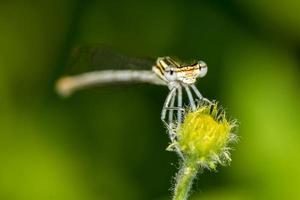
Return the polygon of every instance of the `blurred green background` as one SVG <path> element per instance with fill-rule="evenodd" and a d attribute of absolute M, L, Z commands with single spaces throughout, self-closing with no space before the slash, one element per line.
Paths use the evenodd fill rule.
<path fill-rule="evenodd" d="M 73 46 L 100 43 L 106 44 L 131 55 L 154 57 L 168 55 L 175 55 L 183 59 L 202 59 L 209 65 L 209 74 L 198 82 L 198 87 L 207 98 L 219 100 L 226 109 L 228 114 L 240 122 L 239 136 L 240 140 L 233 153 L 233 161 L 230 167 L 218 167 L 219 173 L 207 172 L 197 178 L 191 200 L 289 199 L 300 199 L 299 189 L 300 183 L 300 95 L 299 91 L 300 73 L 300 1 L 245 0 L 187 1 L 172 0 L 166 1 L 96 1 L 74 0 L 28 1 L 1 0 L 0 6 L 0 200 L 105 200 L 116 199 L 129 200 L 152 199 L 161 200 L 170 199 L 172 179 L 179 167 L 174 153 L 165 151 L 168 139 L 160 119 L 160 111 L 168 88 L 147 85 L 121 86 L 82 91 L 67 99 L 58 98 L 54 90 L 55 80 L 63 74 L 68 54 Z"/>

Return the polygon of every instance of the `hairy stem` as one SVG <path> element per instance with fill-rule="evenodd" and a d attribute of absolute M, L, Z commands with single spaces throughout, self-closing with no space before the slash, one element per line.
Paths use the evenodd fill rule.
<path fill-rule="evenodd" d="M 193 160 L 186 160 L 182 165 L 182 166 L 176 178 L 176 184 L 174 193 L 173 200 L 186 200 L 188 197 L 190 190 L 192 186 L 193 181 L 197 174 L 198 170 L 198 168 L 196 162 Z"/>

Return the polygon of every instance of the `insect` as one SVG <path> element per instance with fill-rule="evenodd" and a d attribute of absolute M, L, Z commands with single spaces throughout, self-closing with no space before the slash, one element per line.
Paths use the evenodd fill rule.
<path fill-rule="evenodd" d="M 184 65 L 180 64 L 172 58 L 168 57 L 160 57 L 156 59 L 156 63 L 152 68 L 153 72 L 162 80 L 166 83 L 170 91 L 166 98 L 161 114 L 161 120 L 167 124 L 170 139 L 173 143 L 176 139 L 175 129 L 178 129 L 182 121 L 182 115 L 185 110 L 183 107 L 183 99 L 182 88 L 186 91 L 190 106 L 193 111 L 196 110 L 197 101 L 205 101 L 210 103 L 210 101 L 202 96 L 202 95 L 195 85 L 197 78 L 204 77 L 207 73 L 208 68 L 205 62 L 201 61 L 192 64 Z M 177 110 L 177 122 L 174 118 L 173 112 Z M 167 111 L 168 113 L 168 122 L 166 122 Z M 192 90 L 195 94 L 196 98 L 193 97 Z M 177 104 L 175 107 L 176 96 L 177 98 Z"/>
<path fill-rule="evenodd" d="M 57 83 L 57 89 L 60 94 L 64 95 L 68 95 L 77 90 L 93 86 L 99 86 L 118 83 L 148 83 L 152 84 L 165 85 L 169 88 L 169 92 L 165 100 L 161 113 L 161 120 L 168 126 L 169 137 L 172 143 L 176 140 L 176 137 L 174 129 L 178 129 L 182 121 L 184 113 L 183 94 L 183 88 L 187 95 L 189 107 L 193 110 L 196 110 L 197 103 L 202 102 L 210 102 L 209 100 L 203 97 L 195 85 L 197 79 L 205 76 L 208 70 L 207 66 L 202 60 L 191 64 L 182 64 L 169 57 L 160 57 L 155 60 L 151 59 L 144 59 L 129 57 L 119 53 L 115 52 L 108 48 L 100 46 L 102 47 L 82 47 L 74 49 L 71 55 L 71 60 L 70 62 L 71 68 L 80 68 L 89 69 L 87 72 L 61 78 Z M 167 115 L 168 115 L 168 119 L 166 120 Z"/>

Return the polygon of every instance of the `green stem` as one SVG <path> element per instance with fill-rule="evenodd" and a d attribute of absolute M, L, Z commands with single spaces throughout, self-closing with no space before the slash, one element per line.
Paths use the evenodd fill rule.
<path fill-rule="evenodd" d="M 185 200 L 188 198 L 189 192 L 191 188 L 193 181 L 196 175 L 197 175 L 198 169 L 196 162 L 193 160 L 189 160 L 182 164 L 182 166 L 176 178 L 176 184 L 174 193 L 173 200 Z"/>

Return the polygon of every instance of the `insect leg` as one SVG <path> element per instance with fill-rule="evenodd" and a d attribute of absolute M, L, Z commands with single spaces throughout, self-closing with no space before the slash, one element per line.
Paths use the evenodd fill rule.
<path fill-rule="evenodd" d="M 161 114 L 161 119 L 164 123 L 165 121 L 165 120 L 167 112 L 169 105 L 169 104 L 171 100 L 174 95 L 175 91 L 176 93 L 176 89 L 175 87 L 171 89 L 164 103 L 164 104 Z"/>
<path fill-rule="evenodd" d="M 167 97 L 164 107 L 162 112 L 165 113 L 163 118 L 162 119 L 166 126 L 167 126 L 169 138 L 173 144 L 176 138 L 176 134 L 174 126 L 175 126 L 174 119 L 173 111 L 178 108 L 174 108 L 175 101 L 176 97 L 176 88 L 175 88 L 173 89 L 172 89 Z M 166 123 L 164 119 L 167 114 L 168 114 L 168 123 Z"/>
<path fill-rule="evenodd" d="M 167 97 L 162 111 L 162 115 L 161 118 L 163 122 L 165 122 L 166 112 L 169 110 L 168 116 L 169 124 L 166 123 L 167 129 L 168 129 L 168 133 L 171 143 L 171 145 L 175 145 L 172 148 L 178 155 L 182 160 L 186 160 L 185 159 L 181 151 L 177 145 L 176 146 L 176 141 L 177 137 L 176 132 L 177 131 L 174 126 L 176 125 L 173 120 L 174 118 L 173 111 L 176 110 L 177 110 L 178 113 L 180 113 L 183 111 L 182 104 L 182 88 L 180 87 L 178 88 L 178 95 L 181 97 L 178 97 L 177 101 L 178 107 L 174 107 L 176 96 L 176 91 L 177 89 L 174 87 L 169 93 Z M 177 123 L 177 130 L 180 123 Z M 181 118 L 181 113 L 180 115 Z M 169 105 L 170 103 L 170 107 Z"/>
<path fill-rule="evenodd" d="M 199 90 L 197 88 L 193 83 L 191 86 L 191 87 L 199 99 L 202 99 L 203 97 Z"/>
<path fill-rule="evenodd" d="M 190 105 L 192 109 L 192 111 L 195 111 L 196 109 L 196 107 L 194 99 L 190 90 L 188 86 L 186 85 L 184 85 L 185 90 L 188 96 L 188 97 L 190 104 Z"/>
<path fill-rule="evenodd" d="M 200 100 L 202 100 L 208 102 L 210 104 L 211 104 L 211 100 L 210 102 L 207 98 L 204 98 L 198 89 L 193 83 L 191 86 L 191 87 L 199 99 Z"/>
<path fill-rule="evenodd" d="M 175 99 L 176 95 L 176 89 L 175 91 L 171 98 L 170 103 L 169 111 L 168 116 L 168 121 L 170 125 L 173 124 L 173 116 L 174 118 L 173 114 L 175 101 L 176 97 Z"/>
<path fill-rule="evenodd" d="M 178 125 L 182 123 L 182 110 L 180 109 L 183 109 L 182 106 L 183 108 L 182 103 L 182 87 L 180 86 L 176 89 L 178 90 L 177 101 L 177 105 L 179 109 L 177 113 L 178 127 L 180 126 Z"/>
<path fill-rule="evenodd" d="M 174 119 L 173 119 L 174 117 L 173 112 L 175 108 L 174 107 L 176 96 L 176 89 L 175 92 L 174 92 L 170 101 L 170 107 L 165 108 L 169 110 L 168 115 L 169 120 L 168 123 L 168 134 L 170 139 L 173 144 L 176 138 L 175 126 L 176 124 L 174 123 Z"/>

